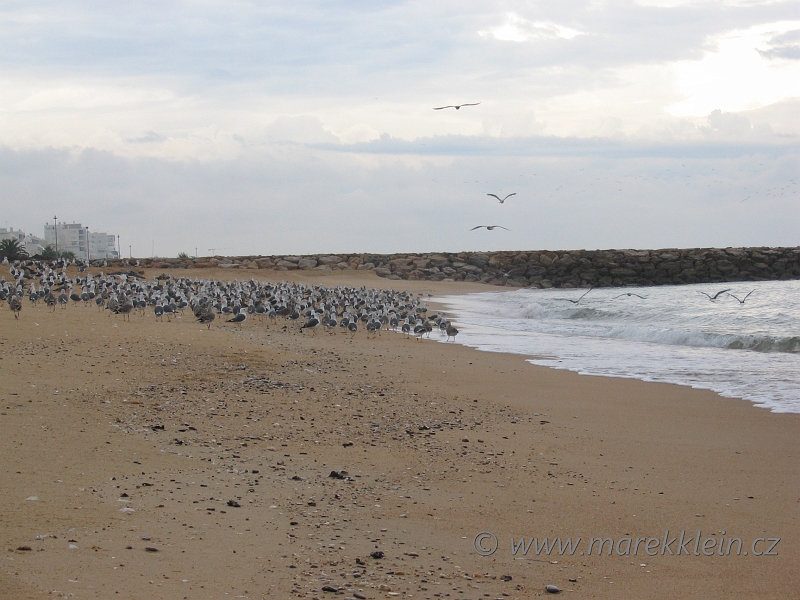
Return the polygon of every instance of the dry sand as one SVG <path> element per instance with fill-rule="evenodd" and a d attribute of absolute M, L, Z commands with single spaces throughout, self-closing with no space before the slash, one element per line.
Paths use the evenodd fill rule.
<path fill-rule="evenodd" d="M 678 386 L 583 376 L 529 365 L 521 356 L 496 354 L 384 332 L 378 338 L 302 334 L 297 323 L 248 320 L 241 328 L 215 321 L 210 332 L 187 314 L 170 322 L 156 322 L 151 311 L 128 322 L 92 307 L 72 306 L 54 313 L 26 302 L 18 322 L 5 305 L 0 310 L 0 443 L 4 467 L 0 476 L 0 536 L 4 548 L 0 593 L 3 598 L 309 598 L 338 597 L 451 599 L 545 597 L 545 584 L 557 585 L 570 598 L 800 598 L 798 415 L 773 414 L 744 402 Z M 222 278 L 266 277 L 413 290 L 436 294 L 486 291 L 482 285 L 388 281 L 367 273 L 301 274 L 202 270 L 175 274 Z M 670 536 L 741 537 L 748 555 L 701 556 L 660 554 L 665 529 Z M 659 537 L 657 556 L 647 556 L 642 542 L 637 556 L 624 555 L 583 556 L 590 537 Z M 511 539 L 582 537 L 575 555 L 512 554 Z M 473 549 L 475 535 L 492 531 L 500 541 L 496 553 L 483 558 Z M 775 556 L 752 556 L 752 540 L 778 537 Z"/>

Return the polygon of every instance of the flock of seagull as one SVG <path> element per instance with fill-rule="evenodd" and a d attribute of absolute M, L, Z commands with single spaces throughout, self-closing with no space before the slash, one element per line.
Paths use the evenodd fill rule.
<path fill-rule="evenodd" d="M 698 291 L 698 293 L 707 297 L 711 302 L 715 302 L 724 295 L 730 296 L 736 300 L 741 304 L 744 304 L 748 297 L 755 292 L 755 288 L 741 298 L 729 292 L 733 288 L 727 288 L 714 293 L 713 295 L 703 291 Z M 566 301 L 578 305 L 595 287 L 590 287 L 589 289 L 576 299 L 564 298 L 559 298 L 558 300 Z M 641 299 L 647 299 L 649 296 L 643 296 L 637 293 L 631 292 L 625 292 L 611 298 L 612 301 L 622 297 L 637 297 Z"/>
<path fill-rule="evenodd" d="M 278 322 L 278 318 L 302 322 L 301 332 L 308 330 L 314 335 L 321 328 L 335 335 L 341 329 L 353 337 L 362 327 L 369 337 L 378 335 L 382 329 L 398 331 L 421 340 L 435 329 L 446 335 L 446 341 L 455 340 L 458 331 L 443 313 L 430 314 L 419 296 L 407 292 L 338 286 L 328 287 L 285 282 L 273 283 L 252 280 L 227 282 L 196 278 L 160 276 L 149 282 L 131 271 L 92 275 L 82 265 L 77 277 L 67 276 L 67 267 L 73 261 L 60 261 L 54 264 L 32 260 L 9 265 L 12 282 L 0 277 L 0 300 L 7 302 L 16 319 L 20 316 L 25 296 L 33 306 L 42 302 L 53 311 L 67 308 L 69 304 L 96 307 L 130 320 L 132 313 L 144 316 L 149 309 L 157 320 L 168 320 L 187 309 L 191 310 L 198 321 L 209 328 L 218 317 L 239 326 L 249 318 Z"/>

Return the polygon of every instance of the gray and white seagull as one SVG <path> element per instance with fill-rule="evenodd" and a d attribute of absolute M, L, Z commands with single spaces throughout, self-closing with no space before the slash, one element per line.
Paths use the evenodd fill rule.
<path fill-rule="evenodd" d="M 441 110 L 449 108 L 453 108 L 457 110 L 464 106 L 475 106 L 480 104 L 480 102 L 476 103 L 466 103 L 459 105 L 450 105 L 439 107 L 434 107 L 433 110 Z"/>
<path fill-rule="evenodd" d="M 470 231 L 481 228 L 485 228 L 489 231 L 491 231 L 497 228 L 503 229 L 507 231 L 511 231 L 503 226 L 495 225 L 490 226 L 484 225 L 483 226 L 479 226 L 473 227 Z"/>
<path fill-rule="evenodd" d="M 516 193 L 513 193 L 509 194 L 503 198 L 501 198 L 497 195 L 492 193 L 487 193 L 487 196 L 491 196 L 495 198 L 499 201 L 500 204 L 503 204 L 505 200 L 512 196 L 516 195 Z"/>

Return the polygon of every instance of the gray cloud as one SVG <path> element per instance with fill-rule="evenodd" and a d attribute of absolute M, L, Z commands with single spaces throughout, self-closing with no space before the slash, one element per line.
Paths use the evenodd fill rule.
<path fill-rule="evenodd" d="M 545 36 L 524 44 L 482 38 L 476 32 L 502 24 L 510 5 L 500 2 L 444 2 L 433 5 L 408 2 L 345 2 L 334 5 L 323 1 L 305 3 L 301 12 L 283 3 L 196 3 L 188 11 L 183 1 L 114 3 L 36 1 L 5 6 L 0 21 L 0 61 L 17 69 L 49 71 L 54 68 L 84 75 L 168 75 L 180 77 L 174 85 L 193 90 L 245 81 L 259 81 L 278 93 L 322 93 L 339 96 L 382 90 L 402 93 L 409 79 L 435 86 L 443 72 L 451 75 L 490 74 L 501 66 L 505 76 L 558 66 L 580 71 L 589 86 L 594 71 L 617 66 L 700 58 L 708 36 L 754 24 L 796 18 L 796 7 L 790 1 L 751 6 L 720 6 L 701 4 L 669 9 L 643 6 L 627 1 L 607 3 L 600 10 L 594 2 L 579 0 L 565 3 L 535 2 L 512 7 L 524 19 L 553 22 L 585 33 L 570 40 Z"/>
<path fill-rule="evenodd" d="M 147 131 L 144 135 L 136 138 L 130 138 L 126 140 L 129 143 L 156 143 L 165 141 L 168 138 L 153 131 Z"/>
<path fill-rule="evenodd" d="M 263 132 L 267 139 L 278 142 L 309 143 L 336 143 L 340 140 L 329 131 L 325 129 L 320 119 L 309 116 L 281 116 L 265 128 Z"/>
<path fill-rule="evenodd" d="M 758 50 L 761 55 L 766 58 L 771 59 L 781 58 L 795 60 L 800 60 L 800 30 L 793 30 L 780 35 L 777 35 L 770 39 L 768 44 L 771 47 L 767 50 Z"/>
<path fill-rule="evenodd" d="M 748 134 L 752 128 L 748 119 L 735 113 L 726 113 L 716 110 L 709 117 L 709 126 L 707 130 L 711 139 L 692 142 L 660 142 L 624 139 L 541 136 L 518 138 L 505 138 L 451 135 L 445 136 L 436 136 L 408 141 L 383 134 L 379 139 L 369 142 L 349 144 L 317 144 L 317 148 L 331 151 L 374 154 L 464 156 L 574 157 L 606 157 L 611 159 L 656 158 L 733 158 L 756 155 L 780 156 L 800 153 L 800 139 L 794 137 L 762 142 L 733 142 L 713 139 L 715 133 L 720 133 L 724 136 Z"/>

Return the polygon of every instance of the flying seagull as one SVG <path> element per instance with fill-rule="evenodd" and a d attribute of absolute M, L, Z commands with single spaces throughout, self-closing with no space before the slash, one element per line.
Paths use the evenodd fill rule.
<path fill-rule="evenodd" d="M 628 293 L 624 293 L 614 297 L 612 300 L 624 296 L 628 296 L 628 297 L 632 296 L 636 296 L 639 298 L 644 299 L 648 298 L 646 296 L 642 296 L 638 294 L 629 292 Z"/>
<path fill-rule="evenodd" d="M 489 231 L 491 231 L 495 229 L 496 228 L 500 228 L 505 230 L 510 231 L 510 230 L 504 227 L 498 225 L 494 225 L 492 226 L 477 226 L 471 229 L 470 231 L 472 231 L 479 228 L 485 228 Z"/>
<path fill-rule="evenodd" d="M 562 298 L 559 300 L 565 300 L 571 302 L 576 305 L 590 292 L 592 291 L 593 287 L 590 287 L 587 291 L 576 300 L 566 298 Z"/>
<path fill-rule="evenodd" d="M 510 197 L 516 195 L 516 193 L 513 193 L 509 194 L 503 198 L 501 198 L 497 195 L 490 193 L 486 195 L 494 197 L 499 200 L 500 204 L 504 203 L 505 200 Z"/>
<path fill-rule="evenodd" d="M 708 297 L 710 301 L 714 301 L 722 294 L 730 291 L 730 287 L 729 289 L 722 290 L 716 293 L 716 294 L 712 296 L 704 292 L 700 291 L 699 293 L 700 293 Z"/>
<path fill-rule="evenodd" d="M 752 290 L 746 295 L 741 299 L 734 295 L 729 293 L 727 294 L 737 300 L 740 304 L 744 304 L 746 299 L 755 291 L 755 290 L 756 289 Z"/>
<path fill-rule="evenodd" d="M 433 110 L 441 110 L 449 108 L 454 108 L 457 110 L 464 106 L 473 106 L 478 105 L 481 103 L 479 102 L 477 103 L 467 103 L 459 105 L 450 105 L 439 107 L 434 107 Z"/>

